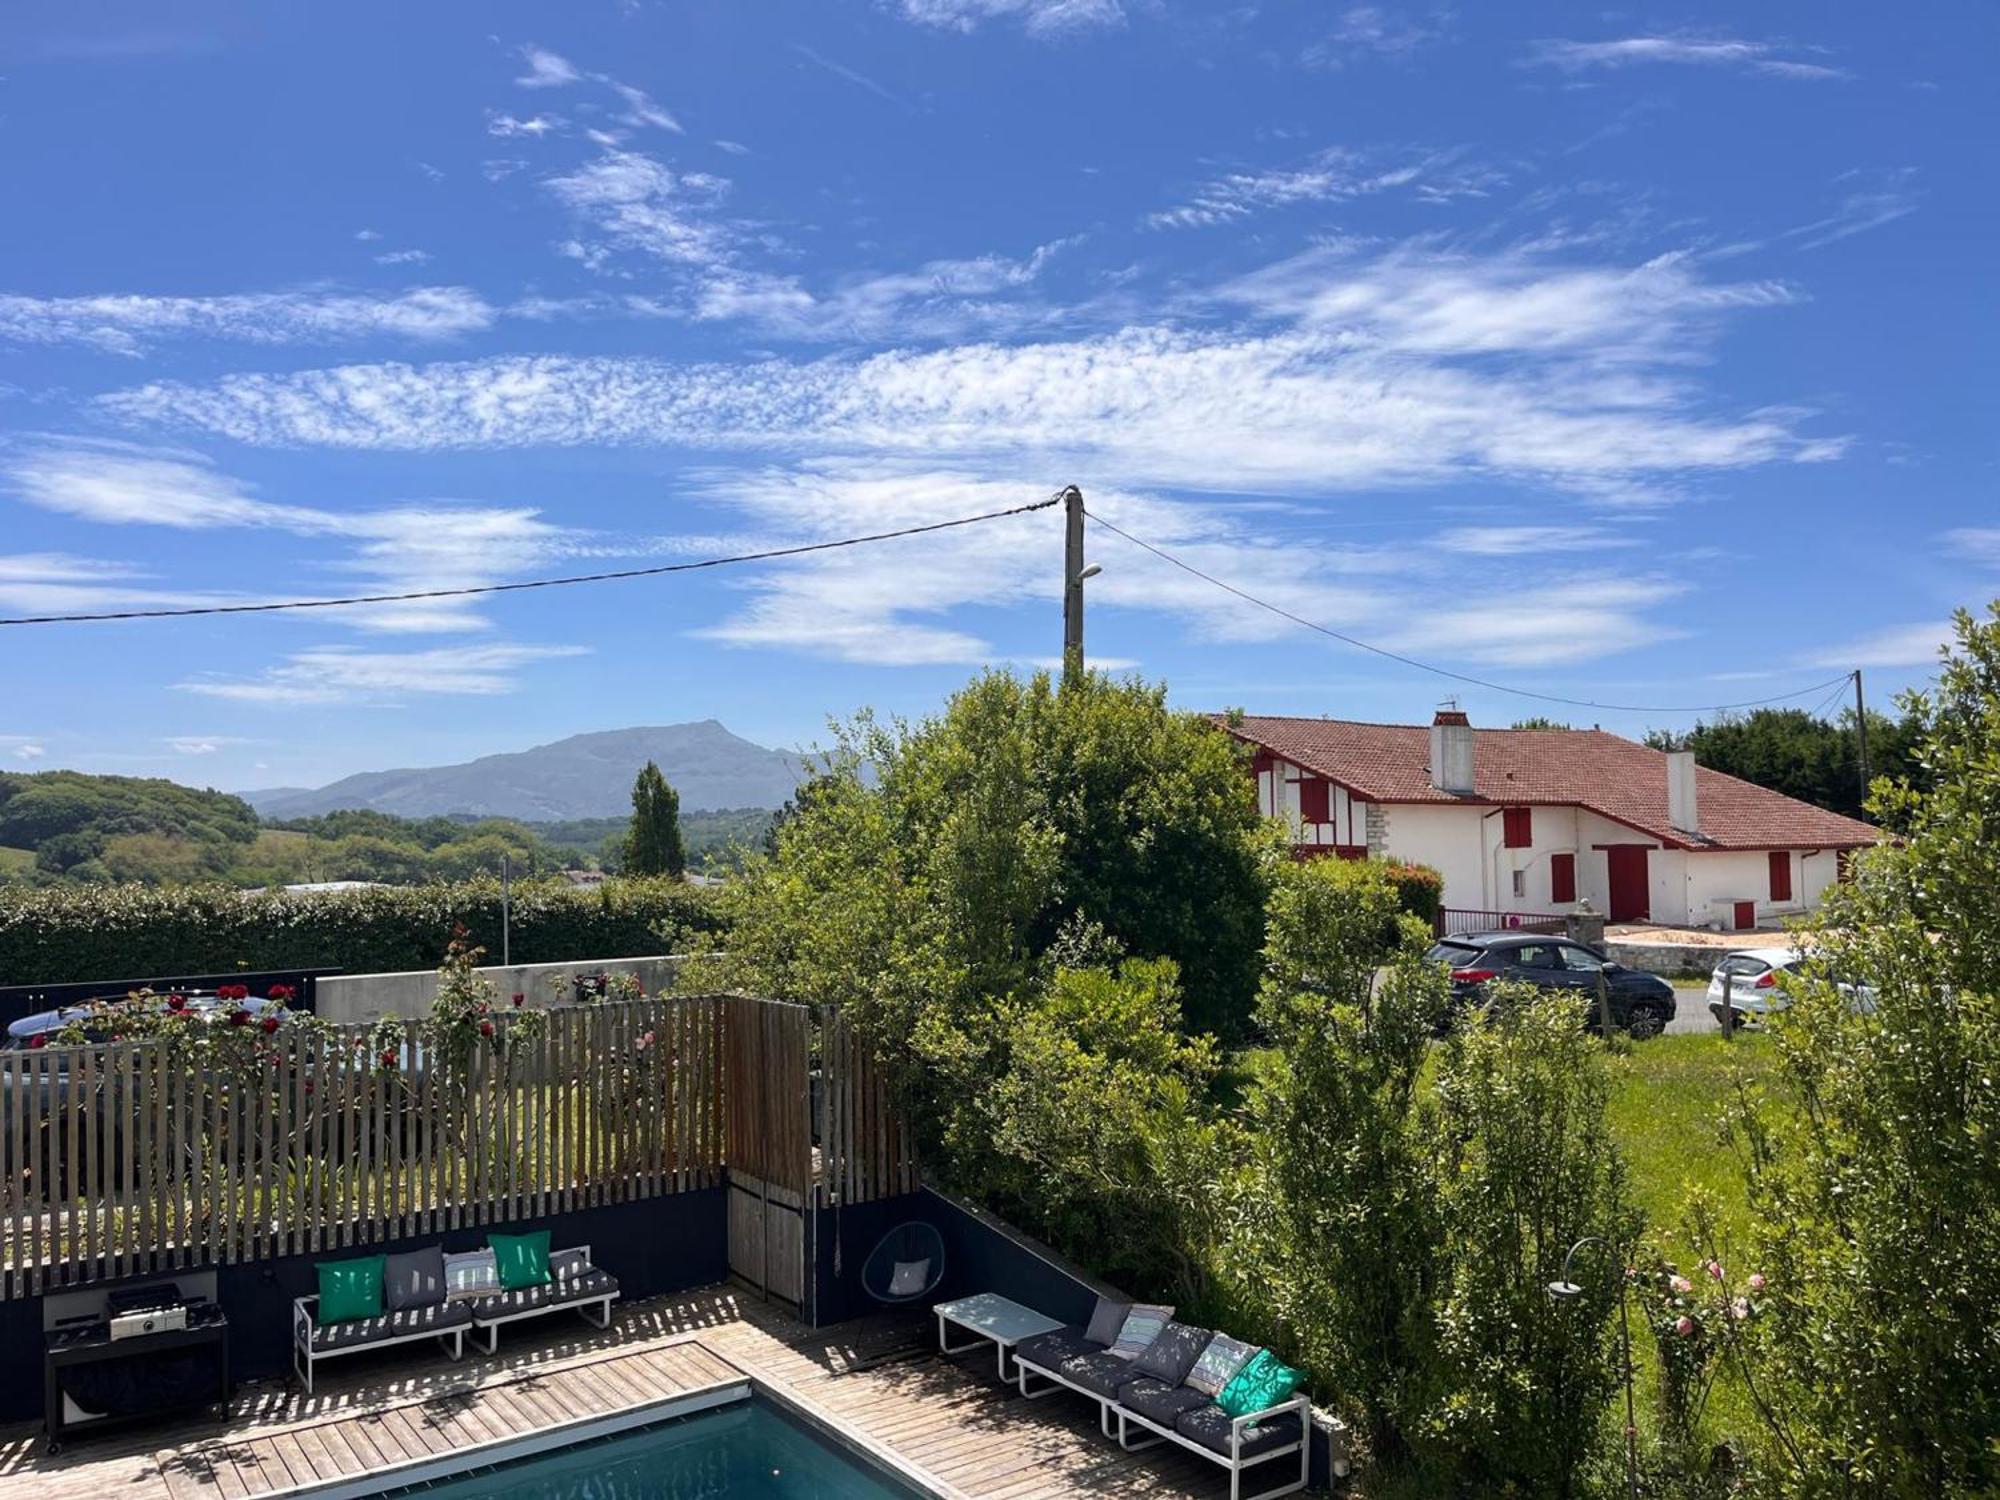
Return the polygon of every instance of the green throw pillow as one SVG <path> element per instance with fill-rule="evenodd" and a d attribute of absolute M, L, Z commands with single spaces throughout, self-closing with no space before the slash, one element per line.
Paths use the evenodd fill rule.
<path fill-rule="evenodd" d="M 1219 1406 L 1233 1418 L 1270 1408 L 1290 1398 L 1296 1391 L 1301 1379 L 1300 1373 L 1284 1365 L 1266 1348 L 1259 1351 L 1223 1389 L 1216 1399 Z"/>
<path fill-rule="evenodd" d="M 383 1310 L 385 1255 L 375 1255 L 316 1265 L 318 1287 L 317 1322 L 323 1325 L 379 1316 Z"/>
<path fill-rule="evenodd" d="M 550 1279 L 550 1231 L 543 1231 L 520 1235 L 489 1234 L 488 1242 L 495 1255 L 500 1285 L 504 1289 L 511 1290 L 546 1284 Z"/>

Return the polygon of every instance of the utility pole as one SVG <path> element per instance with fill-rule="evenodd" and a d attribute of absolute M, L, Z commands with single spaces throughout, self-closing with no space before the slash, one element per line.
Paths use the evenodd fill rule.
<path fill-rule="evenodd" d="M 1867 731 L 1863 693 L 1862 670 L 1857 668 L 1853 672 L 1857 737 L 1859 785 L 1861 800 L 1864 807 L 1868 796 L 1870 781 L 1867 741 Z"/>
<path fill-rule="evenodd" d="M 1084 499 L 1079 487 L 1070 484 L 1062 493 L 1065 510 L 1063 677 L 1065 684 L 1080 680 L 1083 672 L 1084 600 Z"/>

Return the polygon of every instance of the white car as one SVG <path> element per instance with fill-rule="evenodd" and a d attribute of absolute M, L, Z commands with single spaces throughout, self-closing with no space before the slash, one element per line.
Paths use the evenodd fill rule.
<path fill-rule="evenodd" d="M 1789 998 L 1778 984 L 1779 975 L 1799 969 L 1811 955 L 1793 946 L 1736 950 L 1728 954 L 1713 970 L 1707 997 L 1709 1012 L 1722 1024 L 1726 983 L 1735 1025 L 1757 1024 L 1789 1005 Z M 1837 989 L 1849 997 L 1851 1011 L 1863 1015 L 1874 1010 L 1876 994 L 1871 986 L 1840 982 Z"/>
<path fill-rule="evenodd" d="M 1718 1024 L 1722 1024 L 1726 990 L 1736 1026 L 1760 1021 L 1789 1002 L 1777 985 L 1778 975 L 1804 962 L 1805 955 L 1794 947 L 1741 949 L 1728 954 L 1713 969 L 1707 997 L 1708 1007 Z"/>

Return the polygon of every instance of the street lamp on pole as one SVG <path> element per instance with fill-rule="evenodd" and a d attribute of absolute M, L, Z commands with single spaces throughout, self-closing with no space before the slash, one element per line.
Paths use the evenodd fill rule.
<path fill-rule="evenodd" d="M 1614 1247 L 1601 1236 L 1585 1236 L 1572 1245 L 1566 1253 L 1558 1280 L 1547 1284 L 1546 1290 L 1551 1299 L 1559 1305 L 1574 1301 L 1586 1290 L 1571 1278 L 1573 1260 L 1586 1245 L 1596 1244 L 1609 1253 L 1612 1271 L 1618 1283 L 1621 1344 L 1621 1357 L 1627 1419 L 1625 1426 L 1626 1461 L 1630 1500 L 1638 1500 L 1639 1493 L 1636 1451 L 1636 1421 L 1627 1296 L 1627 1279 Z"/>

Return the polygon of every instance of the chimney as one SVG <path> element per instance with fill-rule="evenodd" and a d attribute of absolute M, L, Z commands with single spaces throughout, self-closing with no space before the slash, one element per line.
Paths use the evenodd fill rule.
<path fill-rule="evenodd" d="M 1474 739 L 1468 716 L 1454 704 L 1449 703 L 1437 711 L 1430 730 L 1430 771 L 1432 785 L 1439 790 L 1456 795 L 1470 795 L 1474 788 Z"/>
<path fill-rule="evenodd" d="M 1699 832 L 1696 784 L 1696 765 L 1694 752 L 1684 750 L 1666 753 L 1668 820 L 1671 827 L 1685 833 Z"/>

